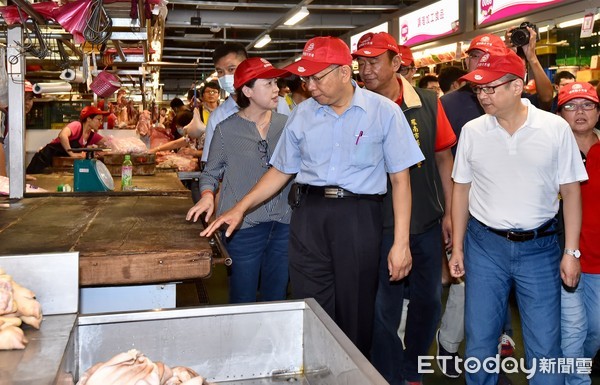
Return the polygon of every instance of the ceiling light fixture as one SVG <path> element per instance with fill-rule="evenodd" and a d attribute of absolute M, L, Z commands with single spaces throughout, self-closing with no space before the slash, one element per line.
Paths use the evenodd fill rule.
<path fill-rule="evenodd" d="M 580 19 L 575 19 L 559 23 L 557 26 L 559 28 L 566 28 L 578 25 L 581 25 L 583 22 L 583 18 L 578 18 Z"/>
<path fill-rule="evenodd" d="M 551 26 L 550 25 L 546 25 L 538 28 L 538 33 L 542 33 L 547 32 L 551 29 Z"/>
<path fill-rule="evenodd" d="M 291 26 L 296 24 L 300 21 L 302 20 L 309 15 L 309 12 L 306 6 L 302 6 L 294 15 L 287 20 L 284 24 L 285 25 Z"/>
<path fill-rule="evenodd" d="M 253 46 L 256 48 L 261 48 L 267 45 L 271 40 L 271 39 L 269 34 L 265 34 L 261 39 L 257 41 L 257 43 Z"/>

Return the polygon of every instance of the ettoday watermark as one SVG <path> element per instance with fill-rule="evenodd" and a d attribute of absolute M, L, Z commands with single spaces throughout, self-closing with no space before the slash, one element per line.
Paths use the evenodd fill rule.
<path fill-rule="evenodd" d="M 488 373 L 522 373 L 526 374 L 526 378 L 531 379 L 536 373 L 553 374 L 551 373 L 562 374 L 590 374 L 592 366 L 592 358 L 533 358 L 530 367 L 524 358 L 502 357 L 499 354 L 482 360 L 474 357 L 469 357 L 465 359 L 455 356 L 418 356 L 418 372 L 421 374 L 433 373 L 432 364 L 433 360 L 437 360 L 444 373 L 449 365 L 453 365 L 455 370 L 460 374 L 464 372 L 471 373 L 476 373 L 482 370 Z"/>

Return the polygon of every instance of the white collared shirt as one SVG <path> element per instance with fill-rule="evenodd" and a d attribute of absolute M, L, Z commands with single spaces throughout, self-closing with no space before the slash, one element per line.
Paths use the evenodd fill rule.
<path fill-rule="evenodd" d="M 471 183 L 469 195 L 469 212 L 476 218 L 490 227 L 500 229 L 534 229 L 556 215 L 559 205 L 558 197 L 560 185 L 588 179 L 575 139 L 568 123 L 559 116 L 537 109 L 526 99 L 521 100 L 528 110 L 526 122 L 512 136 L 502 127 L 494 116 L 487 114 L 473 120 L 464 125 L 458 144 L 452 176 L 456 183 Z"/>

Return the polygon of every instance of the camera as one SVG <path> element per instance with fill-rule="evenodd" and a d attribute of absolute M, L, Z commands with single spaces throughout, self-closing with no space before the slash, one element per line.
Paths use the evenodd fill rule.
<path fill-rule="evenodd" d="M 526 27 L 533 29 L 536 33 L 536 41 L 539 40 L 539 36 L 537 26 L 531 23 L 527 22 L 523 22 L 519 27 L 512 30 L 510 39 L 513 46 L 517 47 L 521 47 L 528 44 L 530 38 L 530 34 Z"/>

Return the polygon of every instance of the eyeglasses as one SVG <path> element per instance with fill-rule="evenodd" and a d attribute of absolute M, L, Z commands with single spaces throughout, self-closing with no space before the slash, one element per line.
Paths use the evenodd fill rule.
<path fill-rule="evenodd" d="M 268 141 L 263 139 L 263 140 L 258 141 L 258 151 L 262 154 L 261 158 L 263 167 L 268 168 L 272 167 L 271 166 L 269 162 L 270 158 L 268 148 Z"/>
<path fill-rule="evenodd" d="M 481 94 L 479 93 L 483 91 L 483 93 L 488 94 L 493 94 L 495 93 L 495 89 L 501 86 L 509 83 L 517 79 L 512 79 L 496 85 L 492 86 L 472 86 L 472 89 L 475 94 Z"/>
<path fill-rule="evenodd" d="M 412 66 L 401 66 L 399 72 L 400 74 L 404 76 L 408 74 L 408 73 L 416 67 Z"/>
<path fill-rule="evenodd" d="M 212 90 L 207 90 L 203 93 L 212 95 L 214 94 L 218 94 L 219 92 L 220 91 Z"/>
<path fill-rule="evenodd" d="M 580 104 L 574 103 L 570 103 L 564 104 L 561 108 L 565 110 L 565 111 L 569 111 L 571 112 L 576 111 L 580 109 L 587 111 L 589 111 L 593 110 L 597 108 L 597 104 L 592 102 L 587 102 Z"/>
<path fill-rule="evenodd" d="M 300 79 L 304 82 L 308 84 L 310 80 L 315 82 L 318 83 L 324 78 L 331 73 L 337 69 L 341 67 L 339 66 L 337 66 L 335 67 L 323 75 L 318 77 L 314 75 L 306 77 L 300 77 Z"/>

